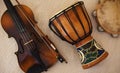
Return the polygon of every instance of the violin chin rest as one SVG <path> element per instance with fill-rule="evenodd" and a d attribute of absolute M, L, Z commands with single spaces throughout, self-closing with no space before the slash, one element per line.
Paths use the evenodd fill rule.
<path fill-rule="evenodd" d="M 28 69 L 29 70 L 25 73 L 40 73 L 45 70 L 40 66 L 42 65 L 36 64 L 34 65 Z"/>

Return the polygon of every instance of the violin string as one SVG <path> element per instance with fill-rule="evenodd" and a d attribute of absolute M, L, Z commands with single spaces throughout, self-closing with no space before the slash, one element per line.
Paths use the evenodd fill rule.
<path fill-rule="evenodd" d="M 24 46 L 28 49 L 33 49 L 31 48 L 33 47 L 29 46 L 24 45 L 27 40 L 26 36 L 23 34 L 22 35 L 20 34 L 21 37 L 23 42 L 23 46 Z M 23 33 L 24 33 L 24 32 L 23 31 Z"/>
<path fill-rule="evenodd" d="M 24 44 L 27 40 L 25 35 L 24 37 L 24 32 L 22 31 L 26 31 L 25 30 L 22 24 L 24 23 L 20 22 L 22 23 L 17 22 L 17 18 L 16 20 L 17 16 L 13 17 L 16 19 L 14 19 L 16 23 L 16 27 L 17 26 L 19 32 L 20 32 L 19 36 L 23 39 L 22 40 Z"/>
<path fill-rule="evenodd" d="M 23 26 L 19 23 L 18 23 L 16 19 L 15 19 L 18 30 L 20 33 L 19 35 L 22 39 L 23 43 L 25 43 L 27 41 L 26 36 L 25 36 L 23 31 L 25 30 Z M 32 47 L 28 47 L 26 48 L 30 48 Z M 18 24 L 19 24 L 19 25 L 18 26 Z"/>
<path fill-rule="evenodd" d="M 31 42 L 25 46 L 28 49 L 33 50 L 34 46 L 36 47 L 35 43 L 32 42 L 32 43 Z M 23 32 L 23 34 L 22 35 L 20 35 L 23 39 L 21 39 L 25 41 L 25 38 L 27 40 L 26 38 L 28 38 L 29 37 L 30 38 L 31 37 L 30 34 L 28 34 L 28 32 L 26 31 L 27 33 L 25 33 Z M 23 14 L 30 24 L 31 24 L 35 31 L 36 31 L 35 28 L 33 26 L 32 22 L 27 18 L 27 16 L 24 14 L 24 11 Z M 46 45 L 50 48 L 50 46 L 47 44 L 47 42 L 44 40 L 44 38 L 42 38 Z M 53 51 L 50 51 L 52 55 L 55 55 Z M 44 55 L 44 53 L 41 52 L 44 55 L 44 57 L 48 57 L 48 55 Z M 42 60 L 38 58 L 39 60 L 44 65 L 44 63 L 42 62 Z M 22 24 L 20 28 L 23 28 Z M 19 8 L 19 10 L 21 10 L 22 11 L 22 9 Z M 24 53 L 24 49 L 23 49 L 23 53 Z M 52 50 L 52 49 L 49 49 L 49 50 Z M 56 57 L 57 58 L 57 56 Z M 38 32 L 37 32 L 38 33 Z M 33 44 L 34 44 L 34 45 Z M 40 51 L 39 51 L 40 52 Z M 33 53 L 34 54 L 34 53 Z"/>
<path fill-rule="evenodd" d="M 32 17 L 26 16 L 24 8 L 22 7 L 17 6 L 22 14 L 23 14 L 28 21 L 34 29 L 40 36 L 44 42 L 47 46 L 47 47 L 51 48 L 48 44 L 44 39 L 38 32 L 34 27 L 34 23 L 31 18 Z M 51 50 L 53 49 L 48 49 Z M 24 11 L 23 12 L 23 10 L 24 10 Z M 42 34 L 42 33 L 41 32 L 41 34 Z"/>
<path fill-rule="evenodd" d="M 22 39 L 24 44 L 23 45 L 27 42 L 31 40 L 32 40 L 29 34 L 28 34 L 26 29 L 20 24 L 20 25 L 17 26 L 19 27 L 18 28 L 20 31 L 21 33 L 19 34 Z M 33 43 L 32 46 L 28 46 L 32 44 L 26 44 L 25 46 L 29 49 L 29 47 L 32 51 L 32 47 L 34 47 Z M 23 31 L 24 28 L 24 32 L 22 32 L 21 31 Z M 17 22 L 18 25 L 19 24 L 18 22 Z M 21 30 L 21 29 L 22 29 L 23 30 Z"/>
<path fill-rule="evenodd" d="M 26 29 L 22 26 L 23 22 L 22 24 L 18 23 L 16 19 L 15 18 L 16 24 L 18 24 L 20 25 L 17 25 L 18 29 L 18 31 L 21 33 L 19 35 L 22 39 L 23 43 L 24 43 L 28 41 L 29 39 L 26 37 L 29 36 L 25 34 L 26 32 L 25 33 Z M 31 48 L 30 46 L 28 47 L 26 45 L 26 48 Z M 23 45 L 24 45 L 25 44 L 23 44 Z"/>
<path fill-rule="evenodd" d="M 17 10 L 15 9 L 15 7 L 13 8 L 12 4 L 11 4 L 11 7 L 9 8 L 9 12 L 11 15 L 15 23 L 16 23 L 16 26 L 19 33 L 18 34 L 21 37 L 19 41 L 20 41 L 21 44 L 21 38 L 22 38 L 22 41 L 24 44 L 25 40 L 27 40 L 27 38 L 26 38 L 27 36 L 26 36 L 28 33 L 25 32 L 26 29 L 24 29 L 23 25 L 24 23 L 22 22 L 22 19 L 20 19 L 19 14 L 17 14 Z M 23 48 L 19 50 L 18 50 L 19 53 L 24 53 L 24 49 L 23 49 L 25 47 L 23 46 Z M 26 46 L 26 48 L 31 48 L 31 46 Z M 40 66 L 43 67 L 43 70 L 44 68 L 47 68 L 43 66 Z M 41 59 L 40 59 L 41 63 L 42 63 Z M 41 64 L 44 65 L 44 64 Z M 12 11 L 12 10 L 14 10 Z M 9 6 L 9 5 L 8 5 Z M 10 8 L 11 8 L 11 9 Z M 16 14 L 16 15 L 15 15 Z M 29 35 L 28 35 L 29 36 Z M 24 41 L 24 42 L 23 41 Z M 23 50 L 23 51 L 22 50 Z M 22 51 L 22 52 L 21 52 Z M 34 53 L 33 53 L 34 54 Z M 36 55 L 36 54 L 35 54 Z"/>
<path fill-rule="evenodd" d="M 22 32 L 20 35 L 23 41 L 24 41 L 23 44 L 25 47 L 31 50 L 33 49 L 34 45 L 32 43 L 32 45 L 28 43 L 28 44 L 25 43 L 29 42 L 31 40 L 32 40 L 26 29 L 25 28 L 25 32 Z M 32 46 L 29 46 L 30 45 Z"/>
<path fill-rule="evenodd" d="M 22 43 L 24 43 L 27 41 L 26 36 L 25 37 L 24 32 L 21 32 L 21 29 L 23 29 L 23 26 L 19 25 L 19 27 L 17 24 L 18 30 L 20 33 L 18 34 L 21 38 L 22 39 Z M 30 48 L 32 47 L 27 47 L 26 45 L 26 48 Z M 18 24 L 18 22 L 15 23 Z M 20 41 L 21 41 L 21 40 L 20 39 Z M 25 44 L 23 44 L 23 45 L 24 45 Z"/>
<path fill-rule="evenodd" d="M 8 11 L 16 24 L 17 30 L 20 32 L 18 35 L 22 38 L 24 38 L 23 35 L 20 35 L 20 33 L 24 31 L 24 29 L 23 29 L 23 25 L 22 25 L 23 23 L 21 21 L 20 22 L 18 22 L 19 21 L 19 17 L 17 17 L 18 14 L 15 15 L 16 12 L 17 12 L 17 10 L 15 10 L 15 8 L 10 1 L 8 1 L 9 3 L 7 3 L 7 0 L 4 0 L 5 3 L 8 9 Z M 19 41 L 21 42 L 21 39 Z M 25 41 L 24 39 L 23 41 Z M 8 6 L 10 6 L 8 7 Z M 12 11 L 13 10 L 13 11 Z M 21 22 L 21 23 L 20 22 Z M 24 49 L 23 50 L 24 50 Z"/>
<path fill-rule="evenodd" d="M 20 30 L 20 34 L 19 35 L 22 39 L 23 46 L 29 39 L 27 37 L 30 35 L 26 34 L 25 30 L 24 32 L 21 32 L 21 28 L 22 29 L 26 30 L 23 28 L 23 26 L 18 25 L 21 26 L 17 29 Z M 31 46 L 27 46 L 25 47 L 29 49 L 29 48 L 33 49 L 32 48 Z"/>
<path fill-rule="evenodd" d="M 35 46 L 36 48 L 35 43 L 33 43 L 34 41 L 35 40 L 31 39 L 31 37 L 29 33 L 28 34 L 27 29 L 25 29 L 22 25 L 21 27 L 20 25 L 19 30 L 24 29 L 26 32 L 23 32 L 19 34 L 23 41 L 23 44 L 27 49 L 34 50 Z M 25 45 L 25 43 L 31 41 L 29 40 L 34 40 L 33 41 Z M 20 10 L 19 7 L 18 9 Z M 18 6 L 17 5 L 17 7 L 18 7 Z"/>
<path fill-rule="evenodd" d="M 17 17 L 15 17 L 15 21 L 19 32 L 20 32 L 19 36 L 22 38 L 22 42 L 24 43 L 30 40 L 27 38 L 29 35 L 25 33 L 25 29 L 26 30 L 23 26 L 22 24 L 24 23 L 20 22 L 22 23 L 17 22 L 17 18 L 16 20 Z M 33 49 L 32 48 L 31 46 L 27 46 L 25 47 L 29 49 L 29 48 Z M 18 24 L 19 24 L 19 25 L 18 26 Z M 23 44 L 23 45 L 24 45 L 25 44 Z"/>

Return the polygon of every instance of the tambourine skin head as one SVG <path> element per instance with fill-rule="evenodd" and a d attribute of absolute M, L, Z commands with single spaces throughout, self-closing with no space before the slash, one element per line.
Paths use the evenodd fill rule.
<path fill-rule="evenodd" d="M 91 36 L 92 30 L 92 24 L 85 7 L 83 1 L 79 1 L 81 2 L 78 2 L 72 5 L 59 13 L 50 19 L 49 24 L 50 29 L 59 37 L 63 40 L 71 44 L 76 46 L 77 48 L 77 50 L 81 60 L 81 63 L 84 69 L 86 69 L 98 63 L 102 60 L 107 57 L 108 53 L 101 47 L 100 46 Z"/>
<path fill-rule="evenodd" d="M 109 34 L 114 38 L 117 38 L 119 36 L 120 32 L 120 0 L 98 0 L 100 1 L 97 6 L 94 12 L 93 11 L 93 15 L 97 23 L 101 28 L 102 26 L 102 28 L 104 31 L 105 32 Z M 98 30 L 99 32 L 99 29 Z"/>

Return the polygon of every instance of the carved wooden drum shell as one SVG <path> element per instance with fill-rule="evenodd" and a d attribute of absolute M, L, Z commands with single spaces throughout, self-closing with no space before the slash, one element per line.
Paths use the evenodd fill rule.
<path fill-rule="evenodd" d="M 54 17 L 50 19 L 50 25 L 49 25 L 50 27 L 55 33 L 56 34 L 62 39 L 72 44 L 76 44 L 78 42 L 82 40 L 91 34 L 92 30 L 92 25 L 88 15 L 85 8 L 83 4 L 83 2 L 79 2 L 75 4 L 62 11 L 58 14 L 54 16 Z"/>
<path fill-rule="evenodd" d="M 92 31 L 92 26 L 91 21 L 87 13 L 87 9 L 86 11 L 83 1 L 80 1 L 60 12 L 56 15 L 50 19 L 49 24 L 50 29 L 59 37 L 63 40 L 69 42 L 71 44 L 75 45 L 78 53 L 80 57 L 80 61 L 82 65 L 83 68 L 86 69 L 90 67 L 95 65 L 104 59 L 108 56 L 108 53 L 101 47 L 100 46 L 92 37 L 91 35 Z"/>

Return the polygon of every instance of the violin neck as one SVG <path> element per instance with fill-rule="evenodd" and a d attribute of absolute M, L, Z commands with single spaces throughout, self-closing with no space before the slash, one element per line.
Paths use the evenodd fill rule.
<path fill-rule="evenodd" d="M 15 23 L 16 26 L 19 32 L 23 32 L 24 30 L 23 24 L 22 20 L 17 12 L 16 8 L 15 10 L 15 5 L 14 7 L 10 0 L 4 0 L 4 2 L 7 8 L 10 15 Z"/>

